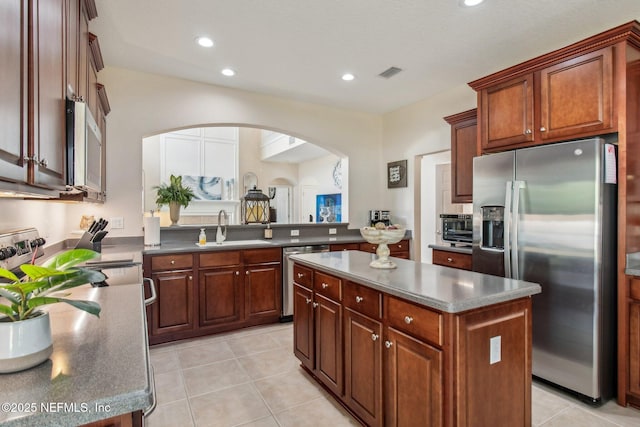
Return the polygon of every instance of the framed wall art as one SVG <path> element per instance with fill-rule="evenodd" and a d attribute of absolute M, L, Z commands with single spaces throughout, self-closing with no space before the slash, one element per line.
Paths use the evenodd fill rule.
<path fill-rule="evenodd" d="M 396 188 L 407 187 L 407 160 L 400 160 L 402 161 L 389 162 L 387 166 L 388 188 Z"/>

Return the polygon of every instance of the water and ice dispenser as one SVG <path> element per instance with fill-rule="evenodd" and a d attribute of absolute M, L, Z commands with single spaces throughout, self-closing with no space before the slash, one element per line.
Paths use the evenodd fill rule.
<path fill-rule="evenodd" d="M 493 250 L 504 250 L 504 206 L 481 206 L 482 223 L 481 248 Z"/>

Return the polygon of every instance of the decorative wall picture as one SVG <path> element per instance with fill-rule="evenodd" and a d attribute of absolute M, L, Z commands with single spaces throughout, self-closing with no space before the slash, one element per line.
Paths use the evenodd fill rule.
<path fill-rule="evenodd" d="M 189 175 L 182 175 L 182 181 L 183 185 L 192 189 L 194 196 L 193 200 L 198 201 L 222 200 L 222 177 L 193 176 Z"/>
<path fill-rule="evenodd" d="M 388 183 L 388 188 L 396 188 L 407 187 L 407 160 L 400 160 L 402 161 L 389 162 L 387 165 Z"/>
<path fill-rule="evenodd" d="M 336 194 L 332 194 L 316 195 L 316 223 L 328 223 L 341 222 L 341 193 Z"/>

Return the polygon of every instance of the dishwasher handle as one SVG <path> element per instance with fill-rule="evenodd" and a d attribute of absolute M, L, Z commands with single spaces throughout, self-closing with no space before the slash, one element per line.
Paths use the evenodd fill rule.
<path fill-rule="evenodd" d="M 154 281 L 150 278 L 143 278 L 143 283 L 148 282 L 149 284 L 151 295 L 150 297 L 144 300 L 145 307 L 146 306 L 148 306 L 154 303 L 157 299 L 157 295 L 155 286 Z"/>

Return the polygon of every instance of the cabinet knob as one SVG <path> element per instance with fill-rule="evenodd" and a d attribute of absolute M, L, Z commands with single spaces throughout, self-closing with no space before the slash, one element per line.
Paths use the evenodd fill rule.
<path fill-rule="evenodd" d="M 386 348 L 391 348 L 392 344 L 392 342 L 387 340 L 384 344 Z"/>
<path fill-rule="evenodd" d="M 362 302 L 364 298 L 360 296 L 356 296 L 355 299 L 356 303 L 358 303 Z"/>
<path fill-rule="evenodd" d="M 172 265 L 176 264 L 175 263 L 175 260 L 171 260 L 170 263 Z"/>
<path fill-rule="evenodd" d="M 544 126 L 540 128 L 541 133 L 542 132 L 546 132 L 547 130 Z"/>
<path fill-rule="evenodd" d="M 239 275 L 239 271 L 237 271 L 236 270 L 235 275 Z"/>
<path fill-rule="evenodd" d="M 316 302 L 314 302 L 312 306 L 313 306 L 313 308 L 319 307 L 317 306 L 320 305 Z"/>
<path fill-rule="evenodd" d="M 191 276 L 188 276 L 188 279 L 191 280 L 193 279 L 193 276 L 189 275 Z"/>
<path fill-rule="evenodd" d="M 312 301 L 310 298 L 306 298 L 306 304 L 310 304 Z"/>
<path fill-rule="evenodd" d="M 323 282 L 322 284 L 322 288 L 325 289 L 329 287 L 329 286 L 328 284 Z"/>
<path fill-rule="evenodd" d="M 398 249 L 402 249 L 402 245 L 400 244 L 397 245 Z"/>
<path fill-rule="evenodd" d="M 46 159 L 41 159 L 38 163 L 39 165 L 43 167 L 47 167 L 48 162 L 47 161 Z"/>
<path fill-rule="evenodd" d="M 407 324 L 411 324 L 413 322 L 413 318 L 410 316 L 405 316 L 404 321 Z"/>
<path fill-rule="evenodd" d="M 453 259 L 450 257 L 448 257 L 447 260 L 449 263 L 453 262 Z"/>
<path fill-rule="evenodd" d="M 530 129 L 526 129 L 524 133 L 528 135 L 532 133 L 532 130 Z"/>
<path fill-rule="evenodd" d="M 251 273 L 249 271 L 245 271 L 245 275 L 249 275 Z"/>
<path fill-rule="evenodd" d="M 297 275 L 298 279 L 299 279 L 305 276 L 304 275 L 303 273 L 297 273 Z"/>
<path fill-rule="evenodd" d="M 377 340 L 379 337 L 379 335 L 374 333 L 371 336 L 371 337 L 373 341 L 377 341 Z"/>

